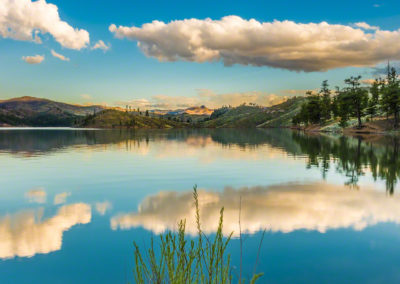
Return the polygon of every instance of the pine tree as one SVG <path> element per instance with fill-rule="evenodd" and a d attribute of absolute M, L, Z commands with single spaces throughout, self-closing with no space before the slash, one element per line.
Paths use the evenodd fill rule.
<path fill-rule="evenodd" d="M 326 80 L 324 80 L 322 84 L 321 89 L 319 93 L 321 97 L 321 118 L 323 122 L 327 121 L 331 119 L 331 92 L 329 88 L 328 81 Z"/>
<path fill-rule="evenodd" d="M 382 110 L 386 112 L 387 119 L 390 115 L 394 115 L 394 127 L 397 128 L 399 127 L 399 123 L 400 101 L 400 82 L 397 73 L 394 67 L 388 70 L 387 78 L 385 84 L 382 89 L 382 96 L 381 100 Z"/>
<path fill-rule="evenodd" d="M 357 117 L 358 123 L 358 128 L 362 128 L 362 122 L 361 118 L 363 115 L 368 103 L 368 93 L 366 89 L 360 87 L 360 82 L 361 76 L 353 77 L 352 75 L 349 79 L 345 79 L 345 83 L 349 85 L 346 89 L 347 94 L 351 99 L 351 111 L 353 116 Z"/>
<path fill-rule="evenodd" d="M 377 113 L 379 105 L 380 95 L 381 87 L 382 83 L 381 80 L 377 79 L 376 79 L 370 88 L 370 92 L 371 96 L 369 98 L 367 112 L 370 116 L 372 121 L 373 118 Z"/>

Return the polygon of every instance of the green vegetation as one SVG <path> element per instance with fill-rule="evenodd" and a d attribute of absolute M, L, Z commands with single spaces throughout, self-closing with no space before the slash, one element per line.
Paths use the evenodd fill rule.
<path fill-rule="evenodd" d="M 78 116 L 68 113 L 61 113 L 57 114 L 49 113 L 34 113 L 29 115 L 20 112 L 6 111 L 0 109 L 0 124 L 8 125 L 13 126 L 40 126 L 44 127 L 49 126 L 69 126 L 73 125 Z"/>
<path fill-rule="evenodd" d="M 216 109 L 212 114 L 209 119 L 198 125 L 201 127 L 212 128 L 244 128 L 267 127 L 290 126 L 291 120 L 294 115 L 296 115 L 304 98 L 298 98 L 294 97 L 280 104 L 269 107 L 265 107 L 253 104 L 243 104 L 237 107 L 229 107 L 225 106 L 219 109 Z"/>
<path fill-rule="evenodd" d="M 151 240 L 151 245 L 147 253 L 147 262 L 141 252 L 137 243 L 134 243 L 135 249 L 135 265 L 134 274 L 136 283 L 170 283 L 174 284 L 189 283 L 231 283 L 233 278 L 230 255 L 226 255 L 226 249 L 232 236 L 232 232 L 227 238 L 224 238 L 222 233 L 224 208 L 221 208 L 218 228 L 214 238 L 208 237 L 202 232 L 200 217 L 197 188 L 195 185 L 193 194 L 196 211 L 196 221 L 198 233 L 198 238 L 196 243 L 194 240 L 188 241 L 185 235 L 185 221 L 181 220 L 178 225 L 178 233 L 169 232 L 160 235 L 160 255 L 157 257 L 154 247 L 154 239 Z M 250 283 L 255 283 L 263 274 L 254 274 Z M 242 268 L 240 265 L 240 273 L 238 283 L 246 283 L 242 278 Z"/>
<path fill-rule="evenodd" d="M 164 119 L 159 117 L 150 117 L 148 112 L 146 112 L 142 115 L 136 113 L 126 112 L 121 111 L 112 109 L 107 109 L 95 114 L 84 117 L 81 122 L 78 123 L 78 126 L 84 127 L 105 128 L 150 128 L 154 129 L 183 127 L 187 127 L 187 124 L 182 123 L 171 120 Z"/>
<path fill-rule="evenodd" d="M 347 127 L 351 118 L 356 118 L 356 128 L 361 129 L 364 127 L 363 120 L 372 120 L 380 114 L 385 116 L 388 122 L 390 117 L 393 117 L 391 128 L 395 129 L 399 129 L 400 97 L 400 80 L 395 69 L 388 66 L 388 72 L 385 79 L 379 78 L 375 80 L 371 87 L 361 87 L 361 76 L 353 77 L 344 80 L 346 85 L 343 89 L 337 88 L 333 95 L 326 80 L 322 82 L 322 86 L 319 93 L 307 92 L 307 102 L 301 106 L 300 112 L 292 118 L 293 125 L 325 125 L 332 122 L 331 116 L 338 121 L 341 127 Z"/>
<path fill-rule="evenodd" d="M 77 120 L 84 116 L 104 109 L 100 106 L 80 106 L 62 103 L 40 98 L 28 97 L 21 97 L 3 101 L 0 101 L 0 126 L 73 126 Z"/>

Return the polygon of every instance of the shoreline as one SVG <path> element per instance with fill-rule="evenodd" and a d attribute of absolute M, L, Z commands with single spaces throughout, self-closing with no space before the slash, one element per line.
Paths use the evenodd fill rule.
<path fill-rule="evenodd" d="M 307 133 L 319 133 L 321 134 L 326 133 L 348 135 L 400 135 L 400 130 L 381 130 L 373 129 L 366 127 L 359 129 L 352 127 L 335 130 L 327 129 L 323 129 L 322 126 L 311 125 L 307 127 L 280 126 L 274 127 L 250 127 L 246 128 L 236 127 L 223 127 L 219 128 L 211 127 L 199 127 L 195 126 L 191 127 L 183 127 L 161 128 L 138 128 L 116 127 L 111 128 L 107 127 L 85 127 L 51 126 L 47 127 L 41 126 L 0 126 L 0 131 L 13 130 L 66 130 L 70 131 L 101 130 L 161 130 L 184 129 L 288 129 L 296 131 L 301 131 Z"/>

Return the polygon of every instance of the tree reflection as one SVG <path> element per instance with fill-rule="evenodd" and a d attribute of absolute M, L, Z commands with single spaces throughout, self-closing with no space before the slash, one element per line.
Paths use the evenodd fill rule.
<path fill-rule="evenodd" d="M 358 188 L 359 177 L 364 175 L 367 171 L 371 171 L 372 176 L 375 181 L 379 178 L 386 182 L 386 188 L 388 193 L 393 194 L 397 181 L 400 176 L 399 141 L 398 137 L 389 137 L 383 136 L 371 141 L 367 141 L 373 137 L 364 136 L 350 137 L 347 136 L 333 137 L 321 135 L 309 135 L 299 132 L 293 132 L 292 135 L 293 140 L 300 145 L 301 151 L 307 155 L 307 168 L 314 166 L 321 168 L 323 178 L 325 179 L 326 175 L 331 163 L 335 165 L 337 172 L 341 173 L 347 177 L 346 185 L 354 188 Z"/>
<path fill-rule="evenodd" d="M 54 130 L 50 131 L 26 130 L 0 131 L 0 152 L 21 154 L 26 157 L 46 154 L 59 151 L 72 147 L 85 147 L 92 148 L 116 145 L 129 151 L 133 148 L 143 150 L 153 144 L 163 144 L 168 146 L 158 148 L 158 157 L 169 155 L 176 155 L 189 147 L 191 151 L 203 155 L 210 152 L 211 146 L 213 146 L 213 155 L 224 153 L 223 149 L 235 146 L 228 155 L 233 158 L 232 152 L 241 153 L 240 158 L 247 157 L 248 153 L 240 150 L 250 149 L 253 155 L 258 155 L 256 149 L 266 146 L 286 152 L 291 157 L 306 157 L 307 168 L 319 167 L 324 180 L 328 172 L 333 166 L 338 173 L 347 177 L 346 184 L 353 188 L 358 188 L 359 178 L 370 171 L 374 180 L 380 179 L 385 181 L 388 193 L 392 194 L 400 177 L 399 137 L 378 135 L 352 136 L 306 133 L 284 129 L 184 129 L 162 130 L 121 130 Z M 170 146 L 171 142 L 181 143 L 177 148 L 180 152 L 172 151 Z M 195 152 L 203 148 L 209 152 Z M 267 157 L 259 155 L 259 159 L 267 159 Z"/>

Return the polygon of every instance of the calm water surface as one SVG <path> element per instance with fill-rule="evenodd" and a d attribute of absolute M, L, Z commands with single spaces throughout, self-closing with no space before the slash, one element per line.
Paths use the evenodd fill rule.
<path fill-rule="evenodd" d="M 203 229 L 208 234 L 215 233 L 219 208 L 225 207 L 224 231 L 238 236 L 239 199 L 242 199 L 242 229 L 245 233 L 244 250 L 244 270 L 246 275 L 252 274 L 262 230 L 266 230 L 257 271 L 266 273 L 260 283 L 400 283 L 400 201 L 398 180 L 400 176 L 399 139 L 392 137 L 349 137 L 305 134 L 280 130 L 178 130 L 160 131 L 62 130 L 25 130 L 0 130 L 0 283 L 133 283 L 133 241 L 148 247 L 150 237 L 166 230 L 174 230 L 178 220 L 186 218 L 188 233 L 194 235 L 192 189 L 195 183 L 200 189 L 200 206 Z M 235 265 L 239 265 L 239 242 L 236 237 L 228 247 Z"/>

